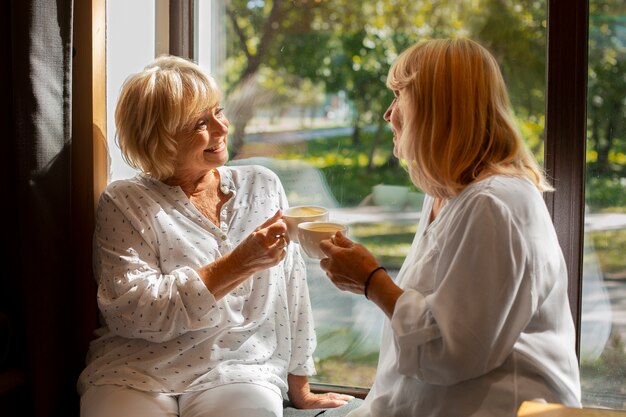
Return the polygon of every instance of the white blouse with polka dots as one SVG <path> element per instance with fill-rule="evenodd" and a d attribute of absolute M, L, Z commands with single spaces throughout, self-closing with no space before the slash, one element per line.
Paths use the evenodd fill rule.
<path fill-rule="evenodd" d="M 211 222 L 194 207 L 181 189 L 143 176 L 110 183 L 101 196 L 97 212 L 94 240 L 94 269 L 98 285 L 97 299 L 104 326 L 97 331 L 98 338 L 91 343 L 86 367 L 78 379 L 78 391 L 82 394 L 92 385 L 110 384 L 127 386 L 146 391 L 175 394 L 206 389 L 219 385 L 237 382 L 256 383 L 270 388 L 286 398 L 287 374 L 310 375 L 315 373 L 312 356 L 316 343 L 304 262 L 297 246 L 290 243 L 285 259 L 276 266 L 253 275 L 228 295 L 217 301 L 202 282 L 195 270 L 226 254 L 279 209 L 284 210 L 288 204 L 282 185 L 273 172 L 259 165 L 219 168 L 222 191 L 232 195 L 221 210 L 219 227 Z"/>

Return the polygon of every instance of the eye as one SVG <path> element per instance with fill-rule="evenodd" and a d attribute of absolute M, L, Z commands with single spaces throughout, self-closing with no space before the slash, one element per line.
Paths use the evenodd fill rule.
<path fill-rule="evenodd" d="M 222 116 L 223 114 L 224 107 L 217 107 L 214 111 L 214 116 L 217 117 Z"/>
<path fill-rule="evenodd" d="M 201 129 L 207 126 L 208 124 L 206 119 L 204 118 L 202 118 L 198 120 L 195 127 L 197 129 Z"/>

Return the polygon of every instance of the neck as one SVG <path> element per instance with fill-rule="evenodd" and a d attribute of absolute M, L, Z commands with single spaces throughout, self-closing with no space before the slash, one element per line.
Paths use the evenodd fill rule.
<path fill-rule="evenodd" d="M 208 191 L 219 189 L 220 181 L 219 172 L 215 168 L 199 176 L 173 176 L 166 181 L 165 182 L 169 185 L 174 185 L 179 186 L 188 197 L 204 193 Z"/>
<path fill-rule="evenodd" d="M 431 223 L 439 214 L 442 208 L 445 204 L 447 200 L 443 198 L 437 197 L 436 196 L 431 212 L 430 219 Z"/>

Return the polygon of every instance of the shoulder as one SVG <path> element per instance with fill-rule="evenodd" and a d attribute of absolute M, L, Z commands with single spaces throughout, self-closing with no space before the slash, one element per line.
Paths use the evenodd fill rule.
<path fill-rule="evenodd" d="M 264 166 L 252 164 L 252 165 L 231 165 L 224 167 L 231 171 L 235 175 L 256 175 L 273 177 L 277 177 L 276 173 L 270 169 Z"/>
<path fill-rule="evenodd" d="M 132 178 L 117 180 L 108 184 L 100 195 L 99 204 L 100 206 L 109 204 L 113 204 L 118 206 L 131 204 L 133 206 L 146 206 L 158 196 L 164 193 L 159 191 L 159 181 L 138 175 Z"/>
<path fill-rule="evenodd" d="M 500 175 L 496 175 L 471 185 L 456 198 L 458 211 L 465 216 L 485 216 L 489 212 L 489 218 L 518 223 L 525 223 L 538 216 L 543 217 L 548 214 L 542 195 L 533 183 L 523 178 Z"/>
<path fill-rule="evenodd" d="M 522 195 L 530 197 L 541 197 L 541 194 L 534 184 L 526 179 L 518 177 L 501 175 L 495 175 L 470 185 L 460 194 L 467 194 L 469 198 L 493 198 L 507 200 L 512 199 L 517 200 Z"/>
<path fill-rule="evenodd" d="M 153 187 L 154 180 L 138 175 L 131 178 L 118 180 L 110 182 L 105 188 L 102 193 L 102 196 L 119 197 L 126 195 L 145 192 Z"/>

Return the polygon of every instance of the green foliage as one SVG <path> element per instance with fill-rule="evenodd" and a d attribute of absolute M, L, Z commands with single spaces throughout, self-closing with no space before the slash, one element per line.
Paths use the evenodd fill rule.
<path fill-rule="evenodd" d="M 623 158 L 616 158 L 614 155 L 626 153 L 626 123 L 624 116 L 626 105 L 624 98 L 626 91 L 626 18 L 626 4 L 620 0 L 601 0 L 590 3 L 588 91 L 588 149 L 592 159 L 589 163 L 589 171 L 591 175 L 606 178 L 626 177 L 626 164 Z"/>
<path fill-rule="evenodd" d="M 591 211 L 592 212 L 612 210 L 610 208 L 617 208 L 622 212 L 626 207 L 626 185 L 621 179 L 605 178 L 588 176 L 586 184 L 586 194 L 585 199 Z"/>
<path fill-rule="evenodd" d="M 281 159 L 300 159 L 320 169 L 338 202 L 343 206 L 356 206 L 369 195 L 373 186 L 380 183 L 389 184 L 406 185 L 416 190 L 405 170 L 392 155 L 393 146 L 391 134 L 388 130 L 384 132 L 383 144 L 378 146 L 374 156 L 373 168 L 368 171 L 369 157 L 374 139 L 374 132 L 363 132 L 359 145 L 354 145 L 348 136 L 313 139 L 306 142 L 304 151 L 300 145 L 290 147 L 286 145 L 277 157 Z"/>
<path fill-rule="evenodd" d="M 250 73 L 258 76 L 254 97 L 243 95 L 243 104 L 236 105 L 228 116 L 234 121 L 236 145 L 243 140 L 243 130 L 256 111 L 268 108 L 277 115 L 296 105 L 315 106 L 322 102 L 324 95 L 345 92 L 352 110 L 350 124 L 359 128 L 378 123 L 391 96 L 384 84 L 389 67 L 401 51 L 416 41 L 438 37 L 470 36 L 480 41 L 494 54 L 500 65 L 509 90 L 510 98 L 530 147 L 539 160 L 543 160 L 543 138 L 545 98 L 546 23 L 547 2 L 543 0 L 479 0 L 455 2 L 437 2 L 406 0 L 384 0 L 373 2 L 355 2 L 351 0 L 316 1 L 233 0 L 227 3 L 227 53 L 225 78 L 226 90 L 230 94 Z M 626 92 L 626 4 L 621 0 L 599 0 L 590 3 L 588 140 L 589 174 L 599 178 L 620 178 L 626 176 L 626 104 L 623 98 Z M 359 175 L 344 164 L 342 173 L 333 168 L 325 169 L 329 176 L 348 179 Z M 617 189 L 610 185 L 597 191 L 601 200 L 593 203 L 603 207 L 610 203 L 606 197 Z M 374 170 L 371 175 L 385 175 Z"/>

